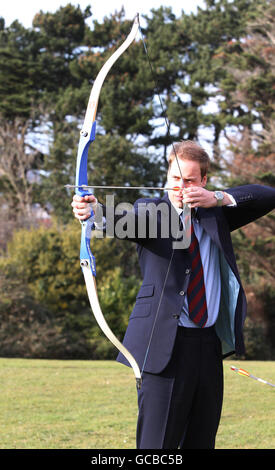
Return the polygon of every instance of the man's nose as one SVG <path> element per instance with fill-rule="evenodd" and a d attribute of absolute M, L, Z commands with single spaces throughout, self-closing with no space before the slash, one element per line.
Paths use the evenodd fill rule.
<path fill-rule="evenodd" d="M 182 191 L 185 187 L 186 185 L 183 179 L 181 179 L 179 183 L 180 191 Z"/>

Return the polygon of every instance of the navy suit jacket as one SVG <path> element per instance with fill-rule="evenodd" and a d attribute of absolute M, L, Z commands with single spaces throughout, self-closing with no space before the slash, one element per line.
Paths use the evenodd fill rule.
<path fill-rule="evenodd" d="M 173 237 L 163 238 L 159 237 L 152 239 L 147 235 L 140 238 L 136 236 L 132 238 L 137 244 L 137 249 L 143 282 L 137 296 L 135 305 L 130 317 L 123 343 L 136 359 L 141 369 L 151 373 L 159 373 L 164 370 L 171 357 L 183 303 L 183 292 L 186 292 L 189 280 L 191 263 L 187 249 L 175 249 L 171 259 Z M 197 213 L 202 226 L 219 248 L 221 283 L 222 287 L 219 314 L 215 327 L 222 344 L 223 357 L 234 352 L 241 355 L 245 352 L 243 336 L 243 328 L 246 312 L 246 298 L 239 274 L 233 249 L 230 232 L 243 226 L 266 214 L 275 208 L 275 189 L 270 187 L 258 185 L 246 185 L 225 190 L 235 198 L 237 206 L 231 207 L 225 206 L 205 209 L 199 208 Z M 137 203 L 148 204 L 152 202 L 158 205 L 162 202 L 166 203 L 170 211 L 174 210 L 166 194 L 163 198 L 138 200 Z M 120 352 L 117 361 L 130 365 Z M 135 216 L 139 217 L 136 211 Z"/>

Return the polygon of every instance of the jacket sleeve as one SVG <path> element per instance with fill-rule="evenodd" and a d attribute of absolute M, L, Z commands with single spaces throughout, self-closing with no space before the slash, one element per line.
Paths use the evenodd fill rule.
<path fill-rule="evenodd" d="M 246 185 L 224 190 L 234 197 L 237 205 L 234 207 L 223 206 L 223 210 L 229 225 L 231 231 L 235 230 L 265 215 L 274 209 L 275 209 L 275 188 L 261 185 Z"/>
<path fill-rule="evenodd" d="M 146 245 L 152 241 L 160 238 L 163 231 L 167 239 L 171 231 L 170 223 L 171 219 L 171 207 L 164 198 L 143 198 L 136 201 L 134 205 L 128 204 L 121 204 L 115 207 L 111 207 L 109 213 L 106 206 L 102 205 L 102 209 L 103 221 L 100 228 L 108 237 L 114 237 L 118 239 L 131 241 L 142 245 Z M 177 227 L 179 227 L 179 217 L 178 215 L 173 218 L 173 223 L 177 222 Z"/>

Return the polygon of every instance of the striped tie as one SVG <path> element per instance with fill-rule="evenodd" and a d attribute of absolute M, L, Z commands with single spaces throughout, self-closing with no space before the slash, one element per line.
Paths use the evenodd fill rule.
<path fill-rule="evenodd" d="M 191 229 L 191 242 L 188 250 L 191 258 L 191 272 L 189 284 L 187 291 L 187 296 L 189 308 L 189 316 L 192 321 L 200 327 L 204 327 L 207 321 L 208 316 L 207 309 L 204 280 L 203 268 L 200 255 L 199 244 L 197 238 L 195 234 L 192 220 Z"/>

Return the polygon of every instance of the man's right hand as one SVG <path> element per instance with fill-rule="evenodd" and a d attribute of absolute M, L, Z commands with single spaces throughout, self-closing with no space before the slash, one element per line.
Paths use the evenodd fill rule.
<path fill-rule="evenodd" d="M 83 197 L 82 197 L 78 195 L 74 195 L 71 205 L 73 208 L 73 212 L 75 217 L 79 220 L 85 220 L 89 218 L 93 209 L 94 213 L 96 210 L 97 204 L 97 200 L 95 196 L 93 195 L 87 195 Z"/>

